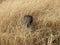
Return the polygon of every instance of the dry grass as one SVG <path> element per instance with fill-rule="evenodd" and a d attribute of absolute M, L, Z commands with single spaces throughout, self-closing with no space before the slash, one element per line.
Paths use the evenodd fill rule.
<path fill-rule="evenodd" d="M 60 0 L 0 0 L 0 45 L 60 45 Z M 32 27 L 28 28 L 27 28 L 25 23 L 24 25 L 24 17 L 25 15 L 29 15 L 33 16 L 33 23 Z"/>

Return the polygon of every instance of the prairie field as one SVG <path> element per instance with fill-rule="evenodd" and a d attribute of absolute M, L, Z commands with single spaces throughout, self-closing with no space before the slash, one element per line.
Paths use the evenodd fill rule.
<path fill-rule="evenodd" d="M 60 0 L 0 0 L 0 45 L 60 45 Z M 25 16 L 28 15 L 32 17 L 33 18 L 31 24 L 30 24 L 28 28 L 27 26 L 27 22 L 25 23 L 24 15 Z"/>

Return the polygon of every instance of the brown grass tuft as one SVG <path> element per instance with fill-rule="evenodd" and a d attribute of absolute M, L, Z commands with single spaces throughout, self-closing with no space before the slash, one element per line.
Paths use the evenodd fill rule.
<path fill-rule="evenodd" d="M 0 45 L 60 45 L 60 0 L 0 0 Z M 31 27 L 27 28 L 25 23 L 23 22 L 25 21 L 24 18 L 25 15 L 31 15 L 33 17 L 33 21 Z"/>

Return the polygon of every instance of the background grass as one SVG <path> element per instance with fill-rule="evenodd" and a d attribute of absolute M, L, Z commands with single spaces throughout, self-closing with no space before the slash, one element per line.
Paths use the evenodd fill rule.
<path fill-rule="evenodd" d="M 60 0 L 0 0 L 0 45 L 60 45 Z M 27 28 L 25 23 L 24 22 L 24 16 L 27 15 L 31 15 L 33 18 L 33 22 L 31 27 Z"/>

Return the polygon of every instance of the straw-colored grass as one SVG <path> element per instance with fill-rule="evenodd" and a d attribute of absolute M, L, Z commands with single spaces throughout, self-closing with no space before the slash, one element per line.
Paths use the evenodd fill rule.
<path fill-rule="evenodd" d="M 0 45 L 60 45 L 60 0 L 0 0 Z M 24 22 L 24 16 L 26 15 L 31 15 L 33 18 L 33 22 L 31 26 L 31 27 L 28 28 L 27 26 L 26 28 L 26 24 Z"/>

